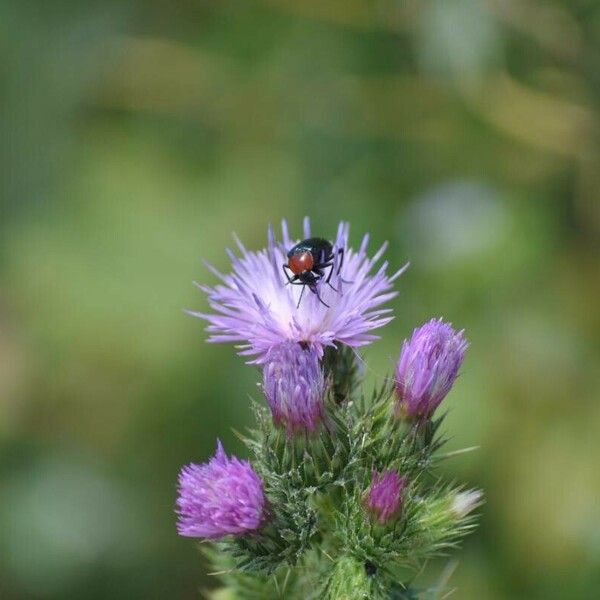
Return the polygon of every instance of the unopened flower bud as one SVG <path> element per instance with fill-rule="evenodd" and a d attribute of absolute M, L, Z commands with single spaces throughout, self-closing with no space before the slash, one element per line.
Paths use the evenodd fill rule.
<path fill-rule="evenodd" d="M 452 502 L 450 509 L 455 516 L 460 519 L 464 518 L 468 514 L 476 508 L 481 505 L 483 497 L 482 491 L 474 489 L 457 493 Z"/>
<path fill-rule="evenodd" d="M 428 417 L 434 412 L 450 390 L 458 374 L 468 343 L 464 337 L 463 331 L 456 332 L 451 325 L 439 320 L 434 319 L 415 329 L 410 340 L 405 340 L 402 349 L 395 375 L 397 397 L 396 414 L 409 419 Z"/>
<path fill-rule="evenodd" d="M 289 434 L 299 431 L 314 431 L 322 420 L 324 412 L 325 380 L 321 367 L 317 351 L 309 345 L 304 345 L 294 342 L 287 342 L 274 347 L 269 353 L 263 369 L 263 389 L 275 423 L 285 426 Z"/>
<path fill-rule="evenodd" d="M 388 522 L 397 515 L 401 508 L 403 499 L 403 491 L 406 486 L 406 479 L 399 476 L 398 473 L 392 470 L 388 470 L 381 473 L 374 472 L 371 486 L 366 496 L 364 503 L 366 508 L 376 520 L 383 524 Z"/>

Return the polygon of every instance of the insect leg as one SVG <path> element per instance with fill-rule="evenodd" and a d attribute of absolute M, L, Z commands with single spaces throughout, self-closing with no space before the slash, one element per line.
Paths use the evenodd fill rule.
<path fill-rule="evenodd" d="M 329 305 L 324 302 L 320 296 L 316 287 L 316 286 L 313 285 L 313 286 L 307 284 L 311 292 L 313 292 L 317 297 L 322 304 L 328 308 L 330 307 Z"/>
<path fill-rule="evenodd" d="M 317 281 L 323 278 L 325 275 L 323 271 L 324 268 L 331 267 L 328 275 L 325 281 L 329 286 L 332 289 L 337 293 L 340 291 L 330 283 L 330 281 L 334 267 L 332 261 L 326 263 L 317 265 L 314 270 L 318 276 L 315 280 Z"/>
<path fill-rule="evenodd" d="M 333 261 L 332 260 L 320 263 L 316 263 L 313 267 L 313 271 L 317 271 L 317 272 L 329 266 L 333 265 Z"/>
<path fill-rule="evenodd" d="M 305 288 L 307 284 L 303 284 L 303 287 L 301 291 L 299 299 L 297 305 L 297 309 L 299 308 L 303 295 Z"/>
<path fill-rule="evenodd" d="M 340 257 L 340 261 L 337 269 L 337 273 L 339 276 L 344 262 L 344 258 L 345 254 L 344 248 L 340 248 L 338 251 L 338 257 Z M 347 283 L 348 284 L 353 283 L 353 281 L 348 281 L 344 279 L 340 276 L 339 278 L 343 283 Z"/>
<path fill-rule="evenodd" d="M 326 280 L 326 283 L 333 289 L 337 292 L 338 290 L 331 285 L 330 281 L 335 268 L 334 261 L 330 261 L 330 262 L 322 266 L 324 267 L 331 266 L 328 276 Z"/>
<path fill-rule="evenodd" d="M 287 270 L 291 270 L 289 266 L 285 264 L 283 266 L 283 271 L 286 276 L 287 280 L 288 280 L 286 284 L 294 284 L 298 278 L 298 277 L 299 276 L 295 275 L 291 278 Z"/>
<path fill-rule="evenodd" d="M 339 290 L 330 283 L 331 278 L 334 270 L 334 265 L 330 264 L 331 265 L 326 265 L 331 267 L 329 273 L 327 277 L 326 282 L 329 286 L 332 289 L 337 293 L 339 293 Z"/>
<path fill-rule="evenodd" d="M 340 256 L 340 263 L 337 270 L 337 274 L 339 274 L 343 265 L 344 260 L 344 256 L 345 252 L 344 253 L 344 248 L 339 248 L 338 253 L 339 258 Z"/>

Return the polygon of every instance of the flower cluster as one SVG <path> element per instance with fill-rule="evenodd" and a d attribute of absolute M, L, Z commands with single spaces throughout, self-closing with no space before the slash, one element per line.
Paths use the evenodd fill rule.
<path fill-rule="evenodd" d="M 371 258 L 367 253 L 369 237 L 365 235 L 357 251 L 348 246 L 349 226 L 341 222 L 332 242 L 312 236 L 310 222 L 305 218 L 302 242 L 291 238 L 284 220 L 280 242 L 269 227 L 267 248 L 257 252 L 247 250 L 237 238 L 239 256 L 229 251 L 233 271 L 227 275 L 208 267 L 221 281 L 213 287 L 201 285 L 213 313 L 192 312 L 207 322 L 210 342 L 232 342 L 262 370 L 262 391 L 268 409 L 257 409 L 259 426 L 243 439 L 254 454 L 254 463 L 227 456 L 219 440 L 215 456 L 203 465 L 191 464 L 180 470 L 177 531 L 183 536 L 221 540 L 248 583 L 250 574 L 277 573 L 281 564 L 292 569 L 303 554 L 323 545 L 340 549 L 334 564 L 320 561 L 321 551 L 311 558 L 316 582 L 322 577 L 324 598 L 392 598 L 405 584 L 393 580 L 391 564 L 412 565 L 450 547 L 471 528 L 470 514 L 482 501 L 481 491 L 440 485 L 429 477 L 442 443 L 435 436 L 442 419 L 431 419 L 455 382 L 468 345 L 463 332 L 436 318 L 415 329 L 410 339 L 404 341 L 396 368 L 393 393 L 390 385 L 372 396 L 371 405 L 356 394 L 357 350 L 377 338 L 374 332 L 393 318 L 385 304 L 397 295 L 392 285 L 406 267 L 389 276 L 387 261 L 378 264 L 385 250 L 385 244 Z M 277 575 L 257 580 L 257 586 L 275 585 L 275 590 L 262 589 L 261 598 L 280 595 Z M 288 588 L 289 598 L 306 598 L 306 589 L 296 589 Z"/>

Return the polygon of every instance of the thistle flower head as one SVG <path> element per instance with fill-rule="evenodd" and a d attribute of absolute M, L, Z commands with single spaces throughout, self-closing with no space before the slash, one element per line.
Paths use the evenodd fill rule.
<path fill-rule="evenodd" d="M 391 276 L 386 273 L 387 261 L 375 271 L 375 265 L 385 251 L 385 244 L 370 259 L 367 253 L 369 236 L 365 235 L 357 252 L 348 246 L 349 225 L 342 222 L 332 243 L 335 263 L 324 268 L 324 276 L 319 278 L 312 293 L 302 285 L 290 285 L 283 269 L 288 260 L 287 253 L 296 243 L 289 235 L 287 223 L 282 221 L 282 242 L 276 240 L 273 229 L 269 228 L 267 249 L 257 252 L 249 251 L 236 239 L 241 257 L 228 250 L 232 265 L 232 274 L 225 275 L 208 266 L 222 282 L 214 287 L 199 286 L 207 295 L 213 313 L 190 313 L 208 321 L 209 342 L 239 342 L 242 355 L 254 356 L 254 362 L 264 362 L 269 350 L 283 342 L 291 341 L 311 344 L 321 357 L 324 347 L 340 343 L 355 347 L 366 345 L 377 338 L 371 331 L 391 321 L 390 310 L 380 307 L 397 294 L 392 288 L 393 281 L 402 273 L 403 269 Z M 309 220 L 305 218 L 303 237 L 310 238 L 311 232 Z"/>
<path fill-rule="evenodd" d="M 461 519 L 482 504 L 483 496 L 483 492 L 480 490 L 474 489 L 458 492 L 454 498 L 450 510 L 457 518 Z"/>
<path fill-rule="evenodd" d="M 429 417 L 440 404 L 451 388 L 457 376 L 468 344 L 463 335 L 463 331 L 456 332 L 451 325 L 439 320 L 434 319 L 414 330 L 411 340 L 405 340 L 395 374 L 397 396 L 396 413 L 408 418 Z"/>
<path fill-rule="evenodd" d="M 183 536 L 217 539 L 229 534 L 240 535 L 259 528 L 263 522 L 266 502 L 261 480 L 248 461 L 240 460 L 234 456 L 228 458 L 219 440 L 215 456 L 207 463 L 199 465 L 193 464 L 183 467 L 179 475 L 179 493 L 177 504 L 178 521 L 177 525 L 178 533 Z"/>
<path fill-rule="evenodd" d="M 388 470 L 381 473 L 374 472 L 371 486 L 365 500 L 365 505 L 368 511 L 382 524 L 389 522 L 398 512 L 401 507 L 403 498 L 402 495 L 403 491 L 406 486 L 406 479 L 399 476 L 398 473 L 392 470 Z"/>
<path fill-rule="evenodd" d="M 285 342 L 269 350 L 263 370 L 263 389 L 275 422 L 284 425 L 290 434 L 296 431 L 314 431 L 323 417 L 324 407 L 324 397 L 326 389 L 325 380 L 319 361 L 319 355 L 311 345 L 302 345 L 296 342 Z"/>

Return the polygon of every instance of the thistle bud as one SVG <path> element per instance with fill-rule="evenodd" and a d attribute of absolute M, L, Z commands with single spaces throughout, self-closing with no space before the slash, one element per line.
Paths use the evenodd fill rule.
<path fill-rule="evenodd" d="M 209 462 L 200 465 L 191 464 L 182 468 L 179 477 L 179 495 L 177 501 L 177 512 L 179 517 L 177 525 L 178 533 L 183 536 L 217 539 L 229 534 L 240 535 L 257 529 L 262 525 L 265 515 L 266 501 L 263 490 L 263 483 L 248 461 L 240 460 L 234 456 L 228 458 L 220 441 L 218 441 L 216 454 Z"/>
<path fill-rule="evenodd" d="M 451 325 L 440 320 L 434 319 L 414 330 L 411 340 L 404 341 L 395 376 L 397 397 L 396 414 L 406 418 L 425 418 L 431 416 L 450 390 L 458 374 L 468 343 L 464 337 L 463 331 L 456 332 Z"/>
<path fill-rule="evenodd" d="M 374 472 L 371 486 L 366 496 L 364 504 L 367 509 L 376 520 L 383 524 L 388 522 L 397 515 L 401 507 L 403 499 L 403 491 L 406 486 L 406 479 L 401 477 L 394 470 L 388 470 L 381 473 Z"/>
<path fill-rule="evenodd" d="M 472 490 L 463 491 L 457 493 L 452 502 L 450 509 L 453 514 L 459 519 L 463 518 L 476 508 L 481 505 L 483 498 L 483 493 L 479 490 L 474 489 Z"/>
<path fill-rule="evenodd" d="M 293 342 L 286 342 L 275 347 L 269 352 L 263 371 L 263 389 L 275 423 L 285 426 L 290 435 L 296 431 L 314 431 L 323 418 L 324 411 L 325 379 L 319 361 L 319 356 L 314 348 Z"/>

